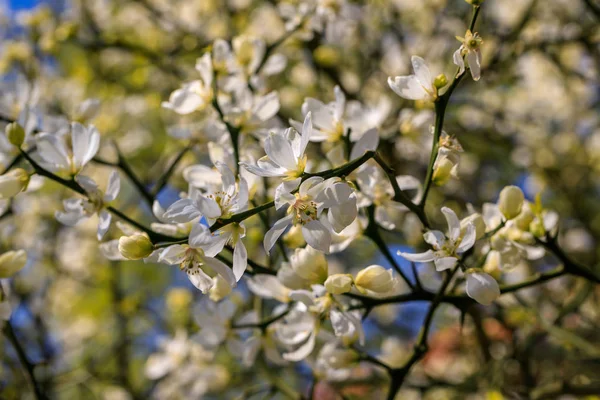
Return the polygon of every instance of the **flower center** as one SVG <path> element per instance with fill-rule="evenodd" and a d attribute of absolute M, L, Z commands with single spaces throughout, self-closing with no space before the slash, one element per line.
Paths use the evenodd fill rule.
<path fill-rule="evenodd" d="M 288 171 L 284 174 L 284 176 L 283 180 L 286 181 L 291 181 L 300 177 L 301 177 L 305 170 L 307 162 L 307 156 L 305 155 L 297 160 L 297 169 Z"/>
<path fill-rule="evenodd" d="M 295 194 L 296 200 L 293 205 L 292 204 L 288 210 L 288 213 L 293 213 L 294 217 L 293 220 L 293 224 L 300 223 L 303 225 L 309 222 L 317 219 L 317 204 L 313 201 L 307 196 L 302 199 L 298 193 L 297 193 Z"/>
<path fill-rule="evenodd" d="M 209 194 L 207 197 L 214 199 L 219 206 L 221 210 L 221 218 L 227 218 L 232 215 L 231 209 L 233 205 L 231 201 L 233 197 L 222 191 L 218 191 L 213 194 Z"/>

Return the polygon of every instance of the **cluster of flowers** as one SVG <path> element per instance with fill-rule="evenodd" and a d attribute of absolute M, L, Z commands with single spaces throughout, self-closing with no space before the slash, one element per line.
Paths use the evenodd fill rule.
<path fill-rule="evenodd" d="M 321 348 L 315 367 L 327 375 L 343 376 L 345 367 L 358 359 L 348 348 L 349 344 L 366 341 L 359 309 L 360 297 L 383 298 L 406 293 L 411 285 L 392 271 L 379 265 L 370 265 L 355 273 L 329 273 L 327 254 L 342 252 L 355 240 L 367 234 L 368 209 L 372 209 L 374 224 L 384 229 L 395 229 L 397 215 L 409 213 L 423 201 L 425 183 L 412 176 L 388 176 L 377 156 L 381 116 L 360 103 L 347 101 L 343 91 L 336 86 L 331 104 L 307 97 L 302 106 L 303 121 L 284 122 L 278 116 L 280 106 L 278 92 L 266 92 L 265 79 L 284 70 L 286 59 L 270 51 L 262 40 L 239 36 L 230 41 L 218 40 L 196 63 L 199 79 L 182 84 L 162 106 L 180 115 L 197 117 L 212 139 L 208 146 L 212 166 L 198 165 L 188 166 L 182 174 L 190 188 L 177 201 L 165 208 L 155 201 L 153 211 L 157 220 L 148 231 L 136 226 L 118 224 L 125 235 L 100 244 L 106 257 L 178 265 L 195 287 L 208 296 L 201 311 L 195 314 L 202 329 L 195 342 L 212 351 L 225 342 L 250 366 L 260 351 L 274 364 L 305 360 L 313 351 L 319 336 L 328 343 Z M 524 260 L 542 257 L 545 251 L 536 245 L 535 238 L 544 236 L 558 225 L 556 215 L 544 210 L 540 203 L 528 203 L 519 187 L 509 186 L 503 189 L 496 204 L 484 204 L 480 213 L 473 209 L 461 219 L 448 206 L 440 209 L 447 221 L 447 231 L 427 229 L 422 238 L 432 248 L 422 253 L 398 252 L 399 256 L 413 263 L 434 263 L 436 271 L 463 270 L 467 296 L 487 306 L 499 297 L 498 270 L 507 270 Z M 98 220 L 97 240 L 102 240 L 111 226 L 112 204 L 120 192 L 119 171 L 111 171 L 105 190 L 82 172 L 100 149 L 100 135 L 94 126 L 73 122 L 52 132 L 35 133 L 14 122 L 6 128 L 6 141 L 16 147 L 33 167 L 34 173 L 16 167 L 0 177 L 0 197 L 7 200 L 28 188 L 31 174 L 50 176 L 78 192 L 80 196 L 64 200 L 64 210 L 56 211 L 56 220 L 70 227 L 97 214 Z M 285 249 L 276 269 L 249 268 L 245 220 L 273 207 L 282 217 L 267 226 L 262 245 L 268 255 L 286 234 L 286 247 L 295 248 L 288 261 Z M 413 56 L 414 75 L 388 78 L 389 88 L 407 100 L 440 101 L 440 91 L 449 84 L 444 74 L 434 77 L 422 57 Z M 257 329 L 262 319 L 251 313 L 232 322 L 236 309 L 227 298 L 242 278 L 255 296 L 278 301 L 266 330 Z M 457 175 L 457 168 L 463 148 L 455 137 L 439 130 L 437 148 L 430 181 L 441 186 Z M 456 79 L 469 70 L 474 80 L 480 80 L 482 38 L 468 30 L 452 60 L 458 67 Z M 181 351 L 194 353 L 193 357 L 201 357 L 181 334 L 164 350 L 175 355 L 158 355 L 149 360 L 147 374 L 154 379 L 162 378 L 177 366 L 175 360 L 182 360 Z M 0 256 L 0 278 L 6 278 L 24 266 L 27 255 L 21 250 Z M 293 31 L 315 11 L 313 23 L 327 21 L 327 13 L 322 9 L 302 11 L 303 18 L 288 27 Z M 326 161 L 312 157 L 308 147 L 322 144 Z M 270 198 L 274 201 L 250 208 L 251 198 Z M 467 258 L 480 253 L 481 262 L 467 264 Z M 152 234 L 173 240 L 156 241 Z M 2 316 L 9 315 L 3 305 Z"/>

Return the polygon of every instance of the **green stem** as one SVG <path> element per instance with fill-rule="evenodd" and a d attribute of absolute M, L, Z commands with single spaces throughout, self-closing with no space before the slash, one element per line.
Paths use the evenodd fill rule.
<path fill-rule="evenodd" d="M 450 85 L 443 95 L 440 96 L 435 103 L 435 109 L 436 115 L 435 119 L 433 145 L 424 186 L 423 196 L 419 204 L 420 209 L 424 209 L 426 204 L 428 194 L 432 184 L 433 176 L 433 167 L 437 158 L 437 155 L 439 147 L 439 141 L 443 127 L 446 110 L 448 103 L 452 94 L 464 76 L 465 72 L 459 75 L 457 71 Z M 469 27 L 471 31 L 474 29 L 480 10 L 480 6 L 473 6 L 473 13 Z"/>

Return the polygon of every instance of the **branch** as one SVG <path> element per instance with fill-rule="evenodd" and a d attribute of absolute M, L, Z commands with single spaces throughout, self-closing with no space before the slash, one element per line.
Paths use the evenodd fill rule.
<path fill-rule="evenodd" d="M 171 163 L 164 174 L 160 177 L 154 187 L 152 193 L 155 198 L 160 192 L 167 184 L 169 179 L 179 163 L 182 159 L 185 154 L 193 148 L 193 142 L 179 151 L 176 157 Z"/>
<path fill-rule="evenodd" d="M 73 179 L 69 180 L 60 177 L 46 170 L 42 167 L 25 152 L 21 151 L 23 156 L 30 164 L 38 175 L 46 177 L 66 187 L 87 198 L 88 196 L 84 189 Z M 178 239 L 164 235 L 142 225 L 138 222 L 132 219 L 120 211 L 111 206 L 105 208 L 110 212 L 143 232 L 147 233 L 152 242 L 170 242 L 175 241 Z"/>
<path fill-rule="evenodd" d="M 411 211 L 416 214 L 419 219 L 423 225 L 427 228 L 431 228 L 430 224 L 425 213 L 423 209 L 412 202 L 410 199 L 399 186 L 395 176 L 395 172 L 381 157 L 377 152 L 374 157 L 375 160 L 385 172 L 391 185 L 392 185 L 394 192 L 394 196 L 393 200 L 400 203 L 404 205 Z"/>
<path fill-rule="evenodd" d="M 35 365 L 30 362 L 26 354 L 24 349 L 21 345 L 15 332 L 10 321 L 6 321 L 3 329 L 4 333 L 15 349 L 19 360 L 26 371 L 35 394 L 36 400 L 44 400 L 48 398 L 43 392 L 40 386 L 39 382 L 37 382 L 34 371 Z"/>

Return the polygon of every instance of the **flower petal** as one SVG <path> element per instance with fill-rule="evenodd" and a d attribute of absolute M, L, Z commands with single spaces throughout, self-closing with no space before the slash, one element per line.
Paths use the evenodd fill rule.
<path fill-rule="evenodd" d="M 458 262 L 457 258 L 453 257 L 443 257 L 434 260 L 434 263 L 437 271 L 442 271 L 453 268 L 456 264 Z"/>
<path fill-rule="evenodd" d="M 308 245 L 324 253 L 329 253 L 329 248 L 331 244 L 331 235 L 328 229 L 318 220 L 313 220 L 302 226 L 302 230 L 303 236 Z"/>
<path fill-rule="evenodd" d="M 114 170 L 110 174 L 107 187 L 104 198 L 105 203 L 111 202 L 115 200 L 120 190 L 120 179 L 118 171 Z"/>
<path fill-rule="evenodd" d="M 277 221 L 270 230 L 266 233 L 263 241 L 263 245 L 266 252 L 269 253 L 271 248 L 272 248 L 278 239 L 292 222 L 293 215 L 289 215 Z"/>
<path fill-rule="evenodd" d="M 247 251 L 245 246 L 242 240 L 239 240 L 234 249 L 233 258 L 233 271 L 236 281 L 236 282 L 240 280 L 246 270 L 247 266 Z"/>
<path fill-rule="evenodd" d="M 434 261 L 435 259 L 435 253 L 431 250 L 429 250 L 423 253 L 412 253 L 398 252 L 396 253 L 409 261 L 418 262 L 427 262 Z"/>
<path fill-rule="evenodd" d="M 430 71 L 424 59 L 420 57 L 416 56 L 412 56 L 411 61 L 414 71 L 416 77 L 420 83 L 423 87 L 429 89 L 433 89 L 432 83 L 433 81 Z"/>
<path fill-rule="evenodd" d="M 203 263 L 217 273 L 232 287 L 236 287 L 236 279 L 233 273 L 232 269 L 222 262 L 214 258 L 208 257 L 203 257 Z"/>
<path fill-rule="evenodd" d="M 388 79 L 388 84 L 391 89 L 398 95 L 403 98 L 411 100 L 423 100 L 429 98 L 429 95 L 426 91 L 421 85 L 418 79 L 413 75 L 408 76 L 399 76 L 392 79 L 390 76 Z"/>
<path fill-rule="evenodd" d="M 293 151 L 290 141 L 286 139 L 283 135 L 271 133 L 265 142 L 265 151 L 270 160 L 271 160 L 278 165 L 288 170 L 294 171 L 297 167 L 296 157 Z"/>
<path fill-rule="evenodd" d="M 441 210 L 445 217 L 447 221 L 448 227 L 448 236 L 451 240 L 455 241 L 459 238 L 461 230 L 460 227 L 460 222 L 455 212 L 451 209 L 447 207 L 443 207 Z"/>

